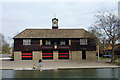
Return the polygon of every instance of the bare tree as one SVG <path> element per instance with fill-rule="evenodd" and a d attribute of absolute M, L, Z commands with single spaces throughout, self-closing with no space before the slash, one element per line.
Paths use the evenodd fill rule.
<path fill-rule="evenodd" d="M 96 30 L 98 34 L 99 33 L 100 33 L 102 37 L 101 36 L 102 40 L 104 37 L 107 42 L 108 40 L 108 42 L 112 47 L 112 55 L 111 62 L 114 62 L 115 58 L 114 60 L 114 55 L 115 43 L 117 42 L 118 38 L 119 30 L 118 29 L 120 26 L 116 25 L 118 24 L 118 17 L 112 12 L 99 12 L 97 13 L 99 14 L 95 15 L 96 19 L 96 21 L 93 26 Z"/>
<path fill-rule="evenodd" d="M 2 45 L 3 47 L 6 43 L 5 39 L 4 38 L 3 34 L 0 33 L 0 52 L 2 49 Z"/>
<path fill-rule="evenodd" d="M 12 48 L 10 48 L 8 43 L 6 42 L 4 37 L 3 34 L 0 33 L 0 53 L 5 54 L 9 54 L 10 53 L 10 49 Z"/>
<path fill-rule="evenodd" d="M 99 56 L 102 56 L 102 53 L 101 52 L 104 48 L 107 45 L 105 43 L 106 43 L 106 41 L 105 39 L 99 31 L 98 29 L 96 29 L 96 27 L 94 27 L 95 25 L 92 25 L 91 27 L 90 26 L 88 30 L 91 33 L 91 35 L 94 35 L 94 37 L 93 37 L 96 42 L 97 48 L 99 47 L 99 50 L 98 50 L 100 54 L 99 54 Z M 97 55 L 98 55 L 98 54 Z"/>
<path fill-rule="evenodd" d="M 96 44 L 99 44 L 102 37 L 102 35 L 103 34 L 99 33 L 98 29 L 95 28 L 97 27 L 93 27 L 96 25 L 92 25 L 89 29 L 88 31 L 92 34 L 90 35 L 95 37 L 94 38 L 96 42 Z"/>

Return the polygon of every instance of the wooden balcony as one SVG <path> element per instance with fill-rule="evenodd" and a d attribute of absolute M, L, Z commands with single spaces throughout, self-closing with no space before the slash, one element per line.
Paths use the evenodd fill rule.
<path fill-rule="evenodd" d="M 41 48 L 43 50 L 54 50 L 63 49 L 61 50 L 66 49 L 70 49 L 70 46 L 68 45 L 58 45 L 57 44 L 56 49 L 54 45 L 42 45 Z"/>
<path fill-rule="evenodd" d="M 40 51 L 41 49 L 40 45 L 21 45 L 17 46 L 14 46 L 14 51 Z"/>

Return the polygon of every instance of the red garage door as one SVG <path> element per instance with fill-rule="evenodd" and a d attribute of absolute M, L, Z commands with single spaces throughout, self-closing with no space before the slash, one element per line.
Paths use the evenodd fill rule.
<path fill-rule="evenodd" d="M 32 51 L 22 51 L 22 57 L 21 55 L 22 59 L 23 60 L 32 60 Z"/>
<path fill-rule="evenodd" d="M 42 59 L 45 60 L 49 60 L 53 59 L 53 51 L 42 51 Z"/>
<path fill-rule="evenodd" d="M 58 58 L 61 59 L 69 59 L 69 51 L 67 50 L 62 50 L 57 52 L 60 52 L 58 54 Z"/>

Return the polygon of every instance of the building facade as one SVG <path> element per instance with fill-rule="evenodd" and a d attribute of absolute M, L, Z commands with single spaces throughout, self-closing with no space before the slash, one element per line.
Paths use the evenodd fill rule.
<path fill-rule="evenodd" d="M 88 60 L 92 60 L 96 59 L 96 43 L 94 39 L 91 35 L 90 33 L 83 29 L 58 29 L 58 20 L 57 18 L 53 18 L 52 21 L 52 29 L 26 29 L 17 35 L 13 38 L 14 40 L 14 59 L 15 61 L 26 60 L 39 60 L 40 58 L 44 60 L 80 60 L 84 59 Z"/>

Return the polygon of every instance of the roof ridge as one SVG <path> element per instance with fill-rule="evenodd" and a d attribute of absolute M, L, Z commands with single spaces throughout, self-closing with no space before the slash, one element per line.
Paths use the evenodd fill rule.
<path fill-rule="evenodd" d="M 25 29 L 28 30 L 86 30 L 82 28 L 80 29 Z"/>

